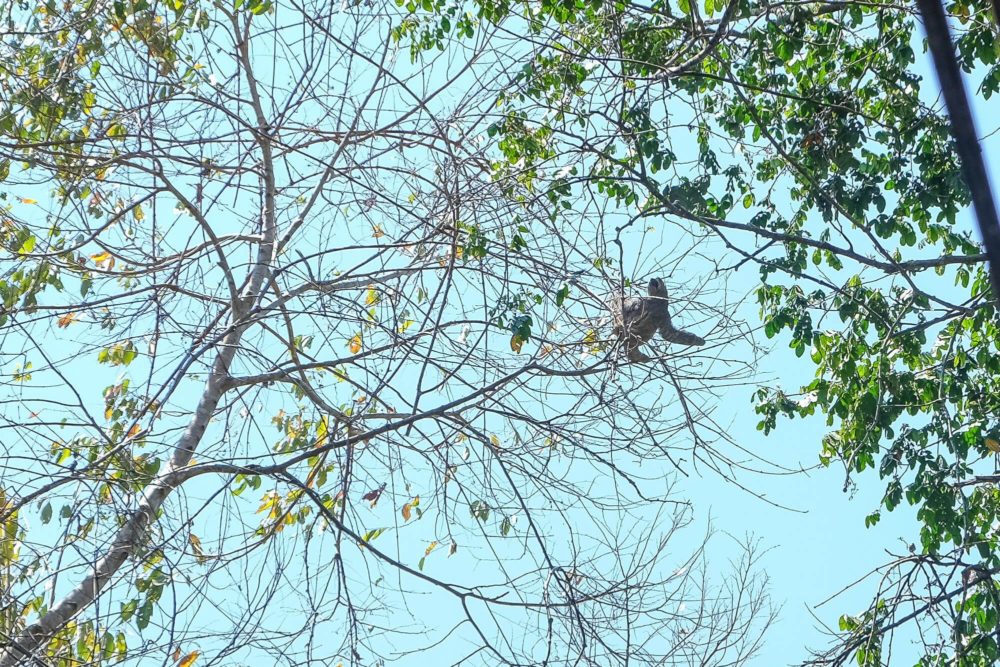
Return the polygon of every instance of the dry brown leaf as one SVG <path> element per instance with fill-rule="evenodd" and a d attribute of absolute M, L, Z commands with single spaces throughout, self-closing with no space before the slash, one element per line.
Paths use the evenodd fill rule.
<path fill-rule="evenodd" d="M 66 328 L 73 322 L 77 319 L 78 313 L 74 312 L 70 312 L 58 318 L 57 323 L 58 328 Z"/>

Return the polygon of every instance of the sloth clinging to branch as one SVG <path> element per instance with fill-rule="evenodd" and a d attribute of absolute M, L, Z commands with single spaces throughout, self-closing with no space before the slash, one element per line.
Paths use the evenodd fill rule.
<path fill-rule="evenodd" d="M 614 320 L 614 334 L 621 339 L 628 359 L 633 362 L 649 361 L 649 357 L 637 348 L 647 342 L 658 332 L 666 341 L 686 345 L 704 345 L 704 339 L 692 333 L 674 328 L 669 314 L 667 293 L 663 279 L 653 277 L 648 284 L 648 296 L 622 299 L 617 298 L 611 303 Z"/>

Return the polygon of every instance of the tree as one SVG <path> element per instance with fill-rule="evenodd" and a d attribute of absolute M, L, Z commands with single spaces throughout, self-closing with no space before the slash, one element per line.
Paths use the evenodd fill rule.
<path fill-rule="evenodd" d="M 945 118 L 935 104 L 933 83 L 922 92 L 915 51 L 923 47 L 913 8 L 892 3 L 691 3 L 652 2 L 649 6 L 543 2 L 531 27 L 542 44 L 514 90 L 504 94 L 505 119 L 495 125 L 509 160 L 522 172 L 562 175 L 536 179 L 532 186 L 551 192 L 583 192 L 633 211 L 636 225 L 665 218 L 696 238 L 720 240 L 735 259 L 729 265 L 718 254 L 705 264 L 719 272 L 759 268 L 758 300 L 764 335 L 781 339 L 815 366 L 815 380 L 798 390 L 764 387 L 757 393 L 761 430 L 769 434 L 783 417 L 824 414 L 829 430 L 821 445 L 820 462 L 845 468 L 845 490 L 875 472 L 885 489 L 883 503 L 864 519 L 869 526 L 904 502 L 916 507 L 919 534 L 910 550 L 882 567 L 870 610 L 842 616 L 835 644 L 815 656 L 815 664 L 887 665 L 893 646 L 913 641 L 922 647 L 912 661 L 919 665 L 994 664 L 998 656 L 1000 606 L 993 577 L 1000 567 L 997 525 L 1000 500 L 992 454 L 999 452 L 997 314 L 981 247 L 959 215 L 969 202 Z M 1000 89 L 995 26 L 989 3 L 957 1 L 947 7 L 956 27 L 960 65 L 976 77 L 975 94 L 987 101 Z M 524 5 L 485 4 L 501 16 Z"/>
<path fill-rule="evenodd" d="M 719 238 L 743 266 L 758 265 L 762 284 L 756 291 L 766 336 L 786 336 L 792 350 L 815 363 L 816 379 L 796 394 L 768 388 L 759 393 L 762 431 L 772 431 L 781 415 L 825 414 L 830 430 L 820 453 L 824 465 L 843 464 L 848 488 L 866 470 L 877 468 L 886 489 L 882 508 L 890 512 L 904 500 L 918 508 L 919 536 L 910 553 L 888 563 L 869 611 L 841 618 L 842 636 L 829 652 L 816 656 L 819 663 L 881 664 L 898 633 L 924 642 L 919 664 L 991 664 L 997 658 L 997 602 L 992 576 L 997 570 L 997 481 L 988 460 L 1000 447 L 996 427 L 996 317 L 980 247 L 958 216 L 970 200 L 960 177 L 946 119 L 923 99 L 913 49 L 922 47 L 912 9 L 885 3 L 692 3 L 633 5 L 542 3 L 531 26 L 543 44 L 515 89 L 504 95 L 506 118 L 495 126 L 510 163 L 533 179 L 540 173 L 562 175 L 532 182 L 548 192 L 587 192 L 635 211 L 635 220 L 668 218 L 695 235 Z M 976 94 L 988 100 L 1000 87 L 993 18 L 988 3 L 955 2 L 948 8 L 958 28 L 957 46 L 962 68 L 977 75 Z M 500 20 L 524 5 L 485 4 L 487 17 Z M 685 152 L 684 138 L 694 134 L 699 149 Z M 877 510 L 865 519 L 872 526 L 881 516 Z"/>
<path fill-rule="evenodd" d="M 370 664 L 411 652 L 493 664 L 740 664 L 755 652 L 771 613 L 753 541 L 745 545 L 730 577 L 711 583 L 701 541 L 674 537 L 691 519 L 690 508 L 672 493 L 669 478 L 697 464 L 726 473 L 740 466 L 732 441 L 712 417 L 718 388 L 747 380 L 755 359 L 728 353 L 748 337 L 748 328 L 730 313 L 725 283 L 680 285 L 681 275 L 702 280 L 699 236 L 657 256 L 638 254 L 636 221 L 626 181 L 579 169 L 572 152 L 556 153 L 553 127 L 518 115 L 519 91 L 561 64 L 544 60 L 578 30 L 610 30 L 643 8 L 597 5 L 565 35 L 564 6 L 519 6 L 303 2 L 94 0 L 86 3 L 19 3 L 1 16 L 9 28 L 0 47 L 0 176 L 2 191 L 4 407 L 1 665 L 137 663 L 147 659 L 189 666 L 203 655 L 218 664 L 269 659 L 281 664 Z M 629 291 L 636 273 L 672 275 L 674 315 L 711 340 L 705 351 L 662 349 L 655 365 L 625 365 L 609 335 L 608 299 Z M 575 64 L 554 74 L 551 94 L 574 96 L 573 80 L 592 70 Z M 623 119 L 653 119 L 647 112 L 622 108 Z M 541 163 L 563 160 L 564 171 L 543 173 Z M 701 24 L 680 31 L 702 41 Z M 595 90 L 580 99 L 604 103 Z"/>

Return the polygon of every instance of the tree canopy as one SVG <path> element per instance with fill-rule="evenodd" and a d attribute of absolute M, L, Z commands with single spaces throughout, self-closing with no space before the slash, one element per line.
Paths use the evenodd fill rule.
<path fill-rule="evenodd" d="M 258 0 L 98 0 L 64 4 L 22 1 L 0 12 L 0 210 L 3 421 L 0 665 L 171 662 L 375 665 L 405 658 L 494 665 L 747 664 L 774 614 L 752 540 L 727 571 L 690 532 L 691 508 L 671 487 L 677 476 L 711 473 L 740 485 L 768 459 L 727 430 L 719 395 L 734 385 L 755 386 L 761 432 L 769 435 L 791 416 L 826 420 L 818 461 L 843 468 L 845 484 L 884 487 L 883 504 L 858 520 L 872 526 L 903 503 L 917 507 L 912 549 L 884 564 L 867 611 L 845 610 L 836 639 L 814 664 L 986 665 L 998 659 L 1000 493 L 993 458 L 1000 451 L 998 317 L 982 251 L 963 214 L 969 202 L 944 114 L 918 61 L 924 43 L 914 7 L 884 2 L 513 2 Z M 611 330 L 610 301 L 637 294 L 649 277 L 665 277 L 673 318 L 708 341 L 703 348 L 653 344 L 649 363 L 627 363 Z M 1000 90 L 997 31 L 987 2 L 949 3 L 959 59 L 984 101 Z M 784 343 L 816 372 L 804 388 L 758 378 L 754 370 L 768 338 Z"/>

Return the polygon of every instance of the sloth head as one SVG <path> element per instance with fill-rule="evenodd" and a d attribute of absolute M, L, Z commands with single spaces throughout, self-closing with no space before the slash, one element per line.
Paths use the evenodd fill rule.
<path fill-rule="evenodd" d="M 664 283 L 661 278 L 651 278 L 648 284 L 648 292 L 649 296 L 665 298 L 667 297 L 667 291 Z"/>

